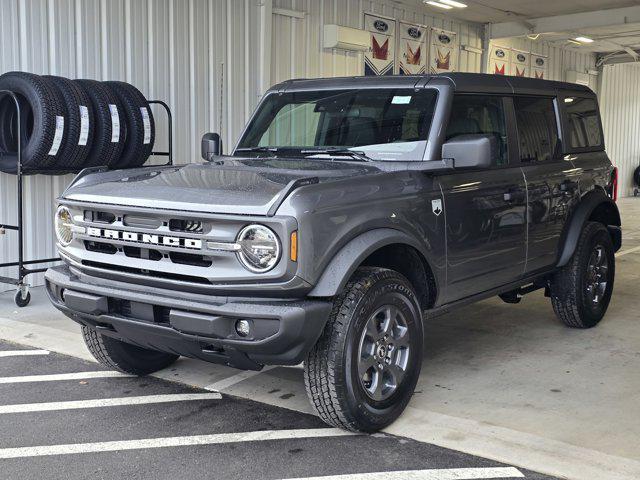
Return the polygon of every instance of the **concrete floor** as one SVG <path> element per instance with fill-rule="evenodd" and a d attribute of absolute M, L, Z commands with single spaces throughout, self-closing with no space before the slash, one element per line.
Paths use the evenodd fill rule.
<path fill-rule="evenodd" d="M 640 275 L 640 199 L 624 198 L 619 203 L 623 219 L 623 247 L 617 258 L 617 275 L 613 298 L 607 315 L 598 327 L 584 331 L 569 329 L 557 322 L 548 300 L 539 292 L 526 296 L 519 305 L 504 304 L 498 299 L 490 299 L 431 321 L 426 327 L 425 361 L 415 396 L 406 412 L 388 431 L 393 433 L 513 464 L 534 470 L 578 480 L 639 479 L 640 475 L 640 314 L 636 293 Z M 257 375 L 189 360 L 180 360 L 174 367 L 157 375 L 197 386 L 214 385 L 227 393 L 303 412 L 310 412 L 299 368 L 275 368 Z M 56 312 L 36 289 L 32 306 L 18 311 L 12 300 L 13 293 L 0 294 L 0 338 L 86 358 L 90 358 L 79 338 L 77 326 Z"/>

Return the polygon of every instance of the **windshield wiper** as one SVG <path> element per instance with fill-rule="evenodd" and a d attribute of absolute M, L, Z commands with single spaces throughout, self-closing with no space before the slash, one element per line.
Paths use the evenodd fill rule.
<path fill-rule="evenodd" d="M 278 152 L 278 148 L 272 147 L 260 146 L 262 147 L 253 147 L 237 148 L 234 152 L 251 153 L 267 153 L 271 156 L 275 157 L 277 152 Z"/>
<path fill-rule="evenodd" d="M 314 149 L 302 150 L 300 153 L 303 155 L 308 155 L 321 154 L 341 156 L 349 156 L 354 159 L 367 162 L 373 160 L 362 151 L 356 151 L 345 148 L 328 148 L 326 149 Z"/>

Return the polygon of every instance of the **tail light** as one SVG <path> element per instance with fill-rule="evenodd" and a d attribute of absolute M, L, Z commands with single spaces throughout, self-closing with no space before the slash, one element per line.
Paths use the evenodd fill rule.
<path fill-rule="evenodd" d="M 612 172 L 611 175 L 610 192 L 610 196 L 614 202 L 616 202 L 618 197 L 618 171 L 617 167 L 614 167 Z"/>

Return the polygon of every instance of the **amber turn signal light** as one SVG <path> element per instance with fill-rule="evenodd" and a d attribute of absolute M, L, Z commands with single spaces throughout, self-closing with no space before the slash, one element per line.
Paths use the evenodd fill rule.
<path fill-rule="evenodd" d="M 297 261 L 298 251 L 298 238 L 297 231 L 293 231 L 291 234 L 290 239 L 290 260 L 295 262 Z"/>

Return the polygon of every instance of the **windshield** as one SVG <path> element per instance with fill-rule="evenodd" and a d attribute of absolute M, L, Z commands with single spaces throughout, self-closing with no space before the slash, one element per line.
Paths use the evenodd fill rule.
<path fill-rule="evenodd" d="M 271 94 L 264 100 L 238 145 L 236 153 L 263 155 L 267 152 L 272 155 L 343 155 L 347 149 L 360 153 L 362 158 L 397 161 L 422 160 L 433 116 L 437 93 L 433 90 L 395 89 L 364 89 L 303 92 L 293 92 L 281 94 Z"/>

